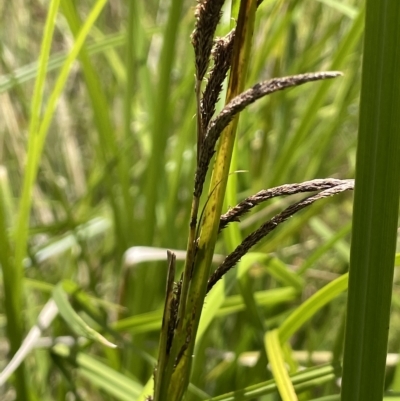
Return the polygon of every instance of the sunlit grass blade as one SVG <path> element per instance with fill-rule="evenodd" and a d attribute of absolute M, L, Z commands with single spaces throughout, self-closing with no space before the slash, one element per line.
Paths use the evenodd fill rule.
<path fill-rule="evenodd" d="M 381 400 L 384 386 L 392 287 L 396 242 L 400 188 L 400 82 L 398 75 L 400 68 L 400 2 L 385 0 L 378 2 L 367 0 L 366 5 L 365 32 L 359 124 L 359 132 L 356 165 L 356 178 L 350 263 L 347 320 L 343 366 L 342 401 Z"/>
<path fill-rule="evenodd" d="M 101 344 L 113 348 L 117 346 L 106 339 L 99 333 L 86 324 L 83 320 L 74 310 L 69 302 L 68 297 L 68 290 L 75 289 L 69 282 L 62 282 L 56 286 L 53 290 L 53 298 L 58 308 L 60 314 L 68 325 L 76 334 L 100 343 Z"/>
<path fill-rule="evenodd" d="M 302 264 L 297 272 L 298 274 L 302 274 L 309 268 L 323 255 L 330 249 L 340 240 L 347 234 L 351 231 L 351 224 L 349 223 L 340 230 L 331 236 L 326 240 L 324 244 L 314 251 L 304 263 Z"/>
<path fill-rule="evenodd" d="M 289 377 L 290 378 L 296 391 L 303 390 L 313 385 L 317 381 L 322 384 L 322 383 L 333 380 L 335 377 L 335 372 L 339 368 L 329 365 L 325 365 L 306 369 Z M 268 381 L 264 382 L 233 392 L 214 397 L 206 401 L 235 401 L 239 399 L 242 401 L 249 401 L 266 394 L 277 393 L 277 385 L 273 379 Z"/>
<path fill-rule="evenodd" d="M 28 234 L 29 217 L 31 208 L 33 188 L 46 136 L 55 108 L 57 100 L 64 86 L 73 62 L 76 58 L 91 27 L 97 18 L 105 4 L 105 1 L 98 1 L 84 26 L 67 59 L 64 64 L 49 100 L 42 121 L 40 115 L 42 107 L 42 96 L 47 65 L 53 33 L 56 14 L 60 3 L 54 0 L 51 4 L 43 38 L 42 52 L 39 61 L 39 70 L 32 102 L 31 118 L 29 129 L 28 155 L 21 198 L 19 208 L 18 219 L 15 234 L 15 265 L 13 269 L 13 284 L 12 299 L 8 300 L 13 306 L 14 311 L 8 320 L 8 326 L 11 331 L 9 336 L 13 353 L 17 350 L 22 340 L 22 320 L 21 316 L 22 304 L 22 277 L 23 261 L 26 253 Z M 21 391 L 21 399 L 29 400 L 24 383 L 24 378 L 18 379 L 17 391 Z M 17 379 L 19 376 L 18 372 L 22 372 L 23 364 L 17 372 Z"/>
<path fill-rule="evenodd" d="M 335 234 L 330 227 L 320 218 L 316 216 L 311 220 L 310 220 L 309 224 L 313 231 L 317 234 L 323 238 L 329 237 Z M 347 262 L 349 260 L 350 250 L 350 246 L 348 242 L 342 239 L 340 239 L 334 244 L 334 248 L 337 253 L 339 258 Z"/>
<path fill-rule="evenodd" d="M 226 317 L 238 312 L 244 311 L 246 307 L 241 295 L 234 295 L 224 298 L 224 302 L 220 306 L 220 299 L 223 289 L 222 287 L 223 281 L 219 281 L 206 299 L 205 311 L 201 318 L 198 333 L 200 339 L 213 320 L 218 317 Z M 161 326 L 162 310 L 160 309 L 155 311 L 137 315 L 120 320 L 116 322 L 111 326 L 113 330 L 120 332 L 127 331 L 134 333 L 147 333 L 159 330 Z M 280 305 L 292 302 L 298 298 L 298 292 L 291 287 L 283 287 L 264 291 L 257 291 L 253 294 L 257 307 L 273 308 Z"/>
<path fill-rule="evenodd" d="M 293 288 L 300 292 L 301 292 L 304 286 L 304 280 L 297 275 L 285 265 L 282 261 L 277 258 L 271 257 L 267 264 L 267 269 L 269 273 L 284 285 L 293 286 Z"/>
<path fill-rule="evenodd" d="M 319 310 L 338 295 L 347 289 L 348 281 L 348 274 L 341 275 L 342 276 L 325 286 L 295 309 L 295 311 L 283 322 L 279 328 L 279 335 L 281 342 L 287 341 L 299 328 Z"/>
<path fill-rule="evenodd" d="M 106 2 L 105 0 L 99 0 L 95 5 L 78 36 L 71 51 L 64 64 L 48 102 L 46 108 L 43 118 L 39 126 L 39 111 L 35 109 L 40 106 L 37 101 L 34 102 L 35 108 L 32 112 L 33 120 L 30 126 L 30 132 L 27 164 L 25 177 L 19 212 L 19 216 L 16 237 L 16 264 L 20 269 L 26 250 L 27 229 L 32 198 L 32 190 L 35 181 L 41 155 L 48 130 L 53 116 L 57 101 L 64 86 L 73 63 L 80 51 L 91 27 L 95 22 Z"/>
<path fill-rule="evenodd" d="M 11 286 L 5 289 L 5 296 L 7 319 L 7 330 L 11 348 L 11 353 L 15 354 L 22 342 L 23 334 L 22 301 L 22 296 L 23 260 L 25 255 L 28 236 L 29 215 L 30 211 L 32 189 L 36 174 L 35 162 L 38 158 L 38 144 L 40 117 L 42 106 L 43 92 L 47 66 L 55 24 L 56 17 L 59 5 L 59 0 L 55 0 L 51 2 L 46 21 L 39 60 L 39 68 L 31 104 L 31 117 L 29 127 L 29 150 L 27 166 L 25 172 L 24 184 L 19 206 L 18 218 L 15 229 L 15 254 L 14 265 L 8 262 L 3 265 L 3 269 L 8 269 L 2 273 L 8 278 L 7 281 Z M 31 397 L 26 386 L 24 368 L 23 363 L 16 372 L 16 383 L 17 397 L 28 401 Z"/>
<path fill-rule="evenodd" d="M 135 399 L 140 394 L 142 387 L 140 383 L 119 372 L 116 371 L 108 366 L 104 363 L 82 352 L 80 352 L 75 355 L 65 346 L 61 344 L 57 344 L 52 350 L 56 355 L 69 360 L 76 366 L 78 375 L 85 378 L 96 387 L 104 391 L 118 400 L 125 401 L 130 401 Z"/>
<path fill-rule="evenodd" d="M 23 66 L 15 70 L 10 74 L 2 75 L 0 77 L 0 93 L 8 91 L 18 84 L 22 84 L 37 77 L 39 65 L 38 61 L 33 63 Z M 122 46 L 125 42 L 125 33 L 117 33 L 115 34 L 111 34 L 103 37 L 94 43 L 88 45 L 87 50 L 90 55 L 106 51 L 111 48 L 116 48 Z M 57 53 L 50 56 L 47 65 L 47 73 L 62 67 L 68 55 L 64 53 Z"/>
<path fill-rule="evenodd" d="M 283 401 L 297 401 L 298 399 L 286 368 L 282 350 L 279 338 L 279 332 L 275 329 L 267 332 L 265 336 L 265 345 L 269 361 L 273 374 L 275 380 L 281 397 Z"/>

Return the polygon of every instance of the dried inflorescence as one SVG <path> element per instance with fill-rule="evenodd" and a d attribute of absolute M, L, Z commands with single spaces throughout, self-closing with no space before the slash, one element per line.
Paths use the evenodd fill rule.
<path fill-rule="evenodd" d="M 212 55 L 214 63 L 209 75 L 208 81 L 201 100 L 201 120 L 203 132 L 206 132 L 208 124 L 215 112 L 215 107 L 219 99 L 220 94 L 223 88 L 223 83 L 231 65 L 233 49 L 233 45 L 235 30 L 232 30 L 229 34 L 224 37 L 216 39 L 212 52 Z"/>
<path fill-rule="evenodd" d="M 196 172 L 194 195 L 197 199 L 201 196 L 205 179 L 211 159 L 215 151 L 216 144 L 223 130 L 235 116 L 247 106 L 263 96 L 290 87 L 300 85 L 307 82 L 336 77 L 342 74 L 337 72 L 326 72 L 303 74 L 290 77 L 276 78 L 259 83 L 231 100 L 217 117 L 211 120 L 215 112 L 215 108 L 222 90 L 223 83 L 231 66 L 235 34 L 235 28 L 223 38 L 214 39 L 215 31 L 221 17 L 221 11 L 224 1 L 220 0 L 199 0 L 195 10 L 196 23 L 192 36 L 192 42 L 195 53 L 196 75 L 197 117 L 197 160 L 198 164 Z M 207 85 L 200 99 L 202 81 L 207 72 L 211 54 L 213 59 L 213 67 L 210 72 Z M 257 1 L 258 8 L 262 1 Z"/>
<path fill-rule="evenodd" d="M 207 71 L 210 59 L 211 50 L 212 50 L 215 31 L 222 14 L 221 10 L 225 0 L 199 0 L 195 10 L 195 16 L 196 20 L 195 27 L 191 37 L 195 53 L 196 77 L 197 81 L 202 81 Z"/>
<path fill-rule="evenodd" d="M 195 10 L 195 17 L 196 19 L 195 28 L 191 36 L 192 42 L 195 52 L 196 75 L 197 81 L 202 81 L 207 71 L 210 59 L 210 54 L 213 47 L 214 35 L 222 14 L 221 10 L 225 0 L 199 0 Z M 228 45 L 227 39 L 229 39 L 229 47 L 233 42 L 234 30 L 225 37 L 225 45 Z M 259 7 L 263 0 L 257 0 L 257 7 Z"/>
<path fill-rule="evenodd" d="M 244 239 L 240 245 L 233 251 L 215 271 L 211 276 L 208 282 L 207 291 L 210 291 L 217 281 L 233 267 L 237 264 L 240 259 L 255 245 L 268 234 L 274 230 L 277 226 L 299 211 L 310 205 L 316 201 L 345 191 L 354 189 L 354 180 L 329 180 L 320 180 L 325 181 L 326 185 L 322 182 L 316 186 L 320 188 L 329 187 L 315 195 L 306 198 L 290 206 L 280 213 L 265 223 L 259 228 Z M 305 192 L 305 188 L 298 184 L 286 185 L 289 194 L 296 193 L 296 186 L 299 192 Z"/>
<path fill-rule="evenodd" d="M 332 71 L 334 72 L 322 72 L 301 74 L 287 77 L 275 78 L 259 83 L 232 99 L 223 109 L 208 125 L 199 160 L 198 167 L 196 173 L 194 195 L 199 197 L 201 195 L 207 171 L 212 157 L 215 151 L 215 146 L 223 130 L 232 120 L 237 114 L 250 104 L 262 97 L 287 88 L 301 85 L 308 82 L 333 78 L 342 75 L 340 72 Z"/>
<path fill-rule="evenodd" d="M 300 193 L 318 191 L 329 189 L 345 183 L 343 180 L 329 178 L 327 179 L 318 179 L 307 181 L 300 183 L 287 184 L 265 190 L 262 190 L 255 194 L 245 199 L 237 205 L 229 210 L 228 212 L 221 216 L 219 229 L 220 231 L 226 227 L 230 222 L 238 222 L 243 215 L 247 213 L 256 206 L 270 199 L 281 196 L 285 196 Z"/>

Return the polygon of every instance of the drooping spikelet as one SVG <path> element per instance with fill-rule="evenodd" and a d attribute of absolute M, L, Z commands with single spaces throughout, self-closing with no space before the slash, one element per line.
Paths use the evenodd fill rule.
<path fill-rule="evenodd" d="M 279 225 L 287 220 L 296 213 L 310 205 L 319 199 L 323 199 L 345 191 L 354 189 L 354 180 L 336 180 L 336 183 L 331 182 L 330 184 L 338 184 L 322 191 L 315 195 L 306 198 L 290 206 L 263 224 L 256 230 L 246 237 L 236 248 L 233 252 L 226 257 L 224 261 L 214 272 L 208 280 L 207 292 L 210 291 L 217 281 L 233 267 L 237 264 L 240 259 L 255 245 L 262 239 L 271 232 Z M 322 189 L 325 185 L 321 185 Z"/>
<path fill-rule="evenodd" d="M 340 72 L 332 71 L 325 72 L 309 73 L 285 77 L 275 78 L 256 84 L 251 88 L 243 92 L 231 100 L 213 120 L 208 124 L 200 156 L 196 173 L 194 194 L 199 197 L 202 192 L 204 182 L 210 161 L 215 151 L 215 146 L 223 130 L 232 120 L 235 116 L 250 104 L 263 97 L 272 93 L 313 81 L 335 78 L 342 75 Z"/>

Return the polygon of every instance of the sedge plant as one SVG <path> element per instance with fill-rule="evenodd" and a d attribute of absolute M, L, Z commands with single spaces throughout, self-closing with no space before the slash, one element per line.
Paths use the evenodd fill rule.
<path fill-rule="evenodd" d="M 159 349 L 158 361 L 154 374 L 154 394 L 146 399 L 156 401 L 183 400 L 188 386 L 195 343 L 205 296 L 212 288 L 251 248 L 290 216 L 318 199 L 353 188 L 353 181 L 323 180 L 271 189 L 246 199 L 221 217 L 223 204 L 240 112 L 253 102 L 272 93 L 312 81 L 334 78 L 342 74 L 335 72 L 308 73 L 261 82 L 246 90 L 244 86 L 250 59 L 255 17 L 259 2 L 255 0 L 240 0 L 236 27 L 224 37 L 215 39 L 214 35 L 219 22 L 224 1 L 203 0 L 198 3 L 195 12 L 196 22 L 192 37 L 195 56 L 195 92 L 197 108 L 197 161 L 189 226 L 189 233 L 185 265 L 181 277 L 175 282 L 175 255 L 169 252 L 169 262 L 166 294 Z M 312 196 L 289 207 L 284 211 L 262 225 L 243 240 L 212 273 L 211 263 L 218 235 L 230 222 L 238 221 L 242 215 L 264 200 L 279 195 L 318 189 L 322 191 L 318 195 Z M 217 146 L 207 199 L 203 211 L 199 210 L 205 179 Z M 214 116 L 224 80 L 229 72 L 225 107 Z M 285 391 L 284 385 L 278 386 L 281 392 Z M 212 67 L 204 83 L 211 62 Z"/>

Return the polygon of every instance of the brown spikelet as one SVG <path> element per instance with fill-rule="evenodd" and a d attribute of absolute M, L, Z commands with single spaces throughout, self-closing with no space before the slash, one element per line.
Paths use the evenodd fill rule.
<path fill-rule="evenodd" d="M 300 183 L 287 184 L 265 190 L 262 190 L 255 194 L 245 199 L 237 205 L 229 210 L 228 212 L 221 216 L 219 229 L 220 231 L 226 227 L 231 222 L 239 221 L 239 218 L 250 211 L 254 207 L 270 199 L 281 196 L 293 195 L 293 194 L 317 191 L 325 190 L 345 183 L 346 181 L 330 178 L 326 179 L 316 179 Z"/>
<path fill-rule="evenodd" d="M 205 76 L 209 63 L 210 56 L 213 44 L 213 40 L 216 28 L 222 15 L 221 10 L 225 0 L 199 0 L 195 10 L 195 17 L 196 19 L 195 28 L 191 36 L 193 46 L 195 53 L 196 77 L 197 81 L 201 81 Z"/>
<path fill-rule="evenodd" d="M 301 85 L 308 82 L 333 78 L 343 75 L 339 72 L 333 71 L 331 72 L 327 72 L 309 73 L 280 78 L 276 78 L 256 84 L 252 87 L 231 100 L 224 108 L 221 112 L 209 125 L 206 135 L 207 138 L 210 138 L 210 142 L 213 142 L 215 136 L 219 137 L 219 135 L 222 131 L 229 123 L 238 112 L 242 111 L 247 106 L 260 98 L 272 93 L 291 87 Z"/>
<path fill-rule="evenodd" d="M 272 93 L 291 87 L 298 86 L 308 82 L 332 78 L 343 75 L 339 72 L 334 71 L 332 72 L 322 72 L 301 74 L 287 77 L 275 78 L 259 83 L 232 99 L 214 119 L 208 124 L 206 135 L 203 142 L 195 180 L 195 188 L 194 192 L 195 196 L 200 196 L 201 194 L 209 164 L 214 153 L 217 140 L 224 129 L 232 120 L 234 116 L 240 112 L 247 106 L 260 98 Z"/>
<path fill-rule="evenodd" d="M 258 229 L 245 238 L 241 244 L 233 251 L 215 271 L 211 276 L 208 282 L 207 293 L 223 275 L 236 265 L 236 264 L 250 249 L 252 247 L 268 234 L 274 230 L 277 226 L 299 211 L 310 205 L 316 201 L 345 191 L 354 189 L 354 180 L 343 180 L 342 183 L 331 188 L 325 190 L 313 196 L 304 199 L 290 206 L 280 213 L 265 223 Z"/>
<path fill-rule="evenodd" d="M 213 67 L 210 72 L 209 77 L 201 102 L 201 118 L 203 131 L 205 132 L 208 124 L 215 112 L 215 107 L 223 87 L 223 83 L 229 70 L 231 63 L 235 30 L 233 30 L 224 37 L 216 39 L 212 52 L 214 63 Z"/>

